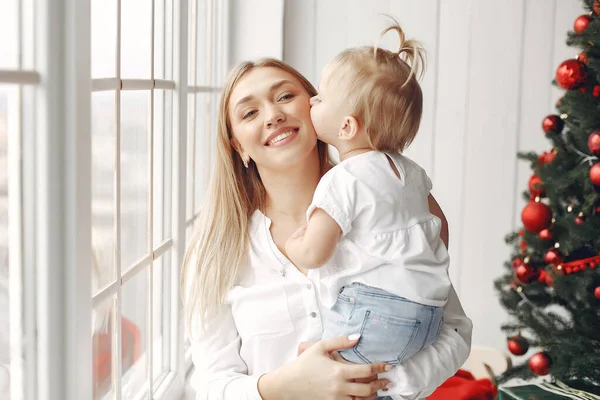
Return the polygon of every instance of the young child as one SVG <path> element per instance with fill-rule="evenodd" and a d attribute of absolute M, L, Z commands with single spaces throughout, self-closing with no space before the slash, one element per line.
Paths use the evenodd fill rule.
<path fill-rule="evenodd" d="M 362 334 L 359 343 L 353 348 L 339 352 L 346 360 L 357 363 L 385 362 L 396 365 L 434 342 L 438 335 L 450 286 L 448 271 L 449 258 L 446 247 L 440 238 L 441 222 L 429 209 L 431 182 L 423 169 L 400 153 L 413 141 L 418 129 L 422 112 L 422 92 L 418 81 L 424 62 L 422 51 L 414 41 L 405 41 L 403 30 L 396 24 L 383 31 L 382 35 L 391 30 L 397 32 L 400 38 L 399 50 L 394 52 L 374 47 L 362 47 L 345 50 L 328 63 L 322 72 L 318 95 L 311 99 L 311 116 L 318 138 L 338 149 L 341 161 L 321 178 L 307 213 L 308 225 L 292 235 L 286 243 L 286 252 L 296 266 L 307 269 L 316 282 L 322 302 L 329 310 L 323 314 L 324 337 L 336 337 L 356 333 Z M 330 259 L 338 242 L 341 248 L 336 254 L 336 259 Z"/>

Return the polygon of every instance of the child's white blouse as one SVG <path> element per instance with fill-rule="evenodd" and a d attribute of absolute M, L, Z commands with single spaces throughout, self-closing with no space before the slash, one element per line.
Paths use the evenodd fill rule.
<path fill-rule="evenodd" d="M 448 275 L 449 256 L 446 248 L 440 237 L 441 223 L 439 218 L 430 213 L 428 199 L 431 189 L 431 182 L 425 171 L 417 164 L 403 155 L 371 151 L 348 158 L 334 167 L 323 176 L 318 185 L 307 213 L 307 219 L 316 208 L 321 208 L 335 220 L 341 228 L 343 240 L 338 244 L 338 250 L 327 265 L 311 272 L 317 281 L 322 303 L 329 308 L 333 305 L 342 286 L 357 282 L 376 287 L 419 303 L 434 306 L 443 306 L 446 301 L 451 283 Z M 398 177 L 389 163 L 393 162 L 400 177 Z"/>
<path fill-rule="evenodd" d="M 197 391 L 196 399 L 223 400 L 261 400 L 256 384 L 260 376 L 296 359 L 298 345 L 305 341 L 318 341 L 322 333 L 321 316 L 322 309 L 313 278 L 298 271 L 278 249 L 273 241 L 269 230 L 271 222 L 263 213 L 257 210 L 251 218 L 249 254 L 248 264 L 239 280 L 229 293 L 226 306 L 217 325 L 207 333 L 202 334 L 194 322 L 191 328 L 192 332 L 191 347 L 195 370 L 191 378 L 191 385 Z M 462 366 L 470 352 L 472 324 L 464 312 L 455 291 L 451 288 L 448 301 L 444 307 L 444 320 L 439 338 L 436 342 L 388 373 L 395 384 L 393 399 L 420 399 L 426 397 Z M 191 265 L 196 265 L 192 256 Z"/>

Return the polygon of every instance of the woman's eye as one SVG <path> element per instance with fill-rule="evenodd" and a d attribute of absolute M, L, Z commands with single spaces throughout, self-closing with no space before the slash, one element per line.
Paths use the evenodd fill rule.
<path fill-rule="evenodd" d="M 294 95 L 290 93 L 289 93 L 287 94 L 286 94 L 280 97 L 279 100 L 280 101 L 288 100 L 294 97 Z"/>
<path fill-rule="evenodd" d="M 252 110 L 250 111 L 249 111 L 244 114 L 243 113 L 242 119 L 246 119 L 252 117 L 256 112 L 256 110 Z"/>

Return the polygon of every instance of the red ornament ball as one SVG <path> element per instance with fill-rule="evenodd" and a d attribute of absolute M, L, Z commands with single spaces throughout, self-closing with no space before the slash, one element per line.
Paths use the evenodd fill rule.
<path fill-rule="evenodd" d="M 548 164 L 552 162 L 555 158 L 556 154 L 555 150 L 551 150 L 550 152 L 543 152 L 538 158 L 538 163 L 542 164 Z"/>
<path fill-rule="evenodd" d="M 577 60 L 585 64 L 587 64 L 588 60 L 588 57 L 584 50 L 577 56 Z"/>
<path fill-rule="evenodd" d="M 600 0 L 595 0 L 595 2 L 593 4 L 593 9 L 596 14 L 600 15 Z"/>
<path fill-rule="evenodd" d="M 553 238 L 553 236 L 550 230 L 546 228 L 546 229 L 541 230 L 538 235 L 540 239 L 545 240 L 552 240 Z"/>
<path fill-rule="evenodd" d="M 596 156 L 600 156 L 600 130 L 593 132 L 589 135 L 588 142 L 588 147 L 591 153 Z"/>
<path fill-rule="evenodd" d="M 582 215 L 578 215 L 575 219 L 575 223 L 578 225 L 580 225 L 584 223 L 585 221 L 584 217 Z"/>
<path fill-rule="evenodd" d="M 512 267 L 513 269 L 518 267 L 523 264 L 523 259 L 521 258 L 515 258 L 512 262 Z"/>
<path fill-rule="evenodd" d="M 517 335 L 508 339 L 507 346 L 510 352 L 514 355 L 523 355 L 527 352 L 529 348 L 529 344 L 527 340 L 519 335 Z"/>
<path fill-rule="evenodd" d="M 533 373 L 540 376 L 543 376 L 548 374 L 551 363 L 551 359 L 547 353 L 543 352 L 539 352 L 532 356 L 529 361 L 529 366 Z"/>
<path fill-rule="evenodd" d="M 534 197 L 541 197 L 545 196 L 545 188 L 543 187 L 543 183 L 540 177 L 536 175 L 532 175 L 530 179 L 529 180 L 529 190 Z"/>
<path fill-rule="evenodd" d="M 521 218 L 524 226 L 528 231 L 538 233 L 550 225 L 552 217 L 552 211 L 548 206 L 540 202 L 530 201 L 524 208 L 521 214 Z"/>
<path fill-rule="evenodd" d="M 559 133 L 561 132 L 564 126 L 564 123 L 562 119 L 557 115 L 550 115 L 546 117 L 545 117 L 542 123 L 543 132 L 548 133 L 552 132 Z"/>
<path fill-rule="evenodd" d="M 594 289 L 594 296 L 598 299 L 600 299 L 600 286 L 599 286 Z"/>
<path fill-rule="evenodd" d="M 591 167 L 590 172 L 590 178 L 593 185 L 600 186 L 600 162 L 598 162 Z"/>
<path fill-rule="evenodd" d="M 594 97 L 600 97 L 600 85 L 597 85 L 593 87 L 593 89 L 592 93 Z"/>
<path fill-rule="evenodd" d="M 587 70 L 585 64 L 575 59 L 570 59 L 561 63 L 557 69 L 555 78 L 557 83 L 561 88 L 569 90 L 576 88 L 586 81 L 587 77 Z"/>
<path fill-rule="evenodd" d="M 515 269 L 515 275 L 518 280 L 522 283 L 527 284 L 537 279 L 539 273 L 537 269 L 524 264 Z"/>
<path fill-rule="evenodd" d="M 580 34 L 586 30 L 589 25 L 591 21 L 591 17 L 588 15 L 579 15 L 581 16 L 577 17 L 574 23 L 574 29 L 577 34 Z"/>
<path fill-rule="evenodd" d="M 548 250 L 545 255 L 544 258 L 544 262 L 547 264 L 558 265 L 562 262 L 562 258 L 561 257 L 556 249 L 552 248 L 552 249 Z"/>

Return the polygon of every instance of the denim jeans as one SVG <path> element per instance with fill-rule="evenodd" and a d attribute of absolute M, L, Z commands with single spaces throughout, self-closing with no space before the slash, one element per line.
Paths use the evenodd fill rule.
<path fill-rule="evenodd" d="M 353 283 L 342 288 L 333 307 L 323 314 L 323 339 L 349 335 L 355 333 L 361 333 L 360 341 L 353 347 L 339 352 L 344 359 L 353 363 L 364 364 L 383 362 L 394 365 L 401 363 L 435 341 L 439 335 L 444 311 L 442 307 L 435 307 L 417 303 L 377 288 L 357 283 Z"/>

